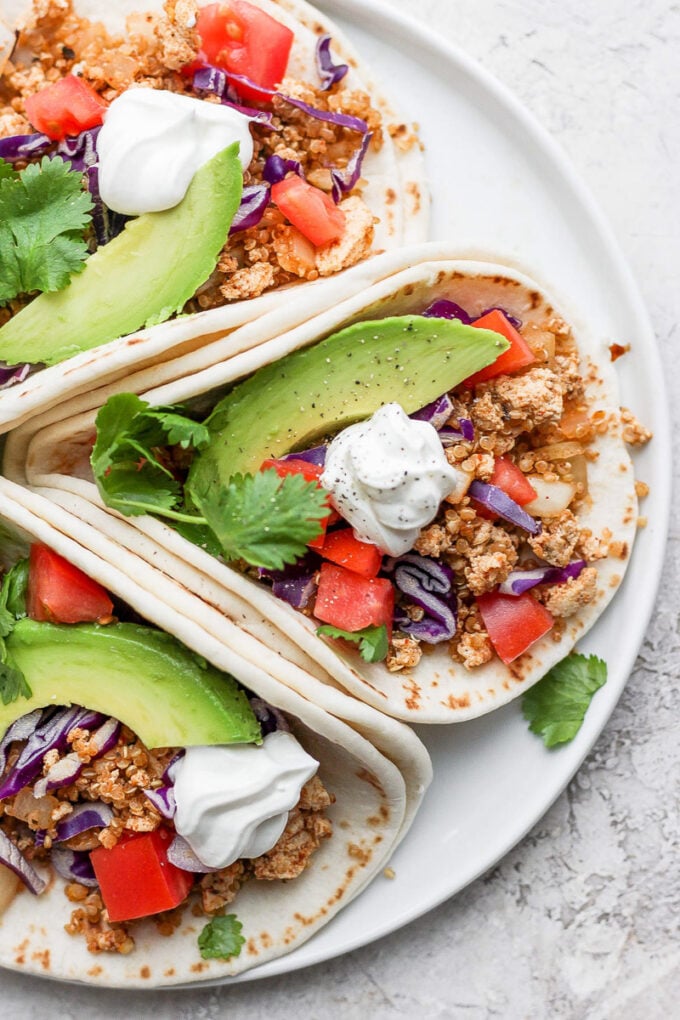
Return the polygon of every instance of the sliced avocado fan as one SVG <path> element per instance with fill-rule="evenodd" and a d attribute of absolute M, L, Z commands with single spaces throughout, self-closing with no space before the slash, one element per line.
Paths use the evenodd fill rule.
<path fill-rule="evenodd" d="M 196 172 L 182 201 L 170 210 L 143 214 L 128 221 L 122 233 L 96 251 L 87 261 L 82 272 L 73 276 L 68 286 L 60 292 L 40 294 L 0 329 L 0 359 L 11 365 L 28 362 L 51 365 L 144 327 L 156 324 L 181 311 L 186 302 L 213 271 L 241 198 L 243 180 L 237 142 L 214 156 Z"/>
<path fill-rule="evenodd" d="M 459 321 L 408 315 L 354 324 L 310 347 L 301 349 L 259 369 L 219 402 L 206 422 L 212 436 L 209 446 L 195 457 L 186 486 L 191 498 L 202 508 L 202 494 L 227 483 L 232 475 L 258 472 L 264 460 L 311 447 L 357 421 L 367 418 L 385 403 L 396 402 L 408 413 L 416 411 L 492 362 L 509 347 L 508 341 L 496 332 L 465 325 Z"/>
<path fill-rule="evenodd" d="M 33 695 L 0 706 L 0 735 L 17 718 L 41 707 L 76 704 L 112 716 L 127 725 L 149 748 L 260 742 L 261 730 L 246 695 L 232 677 L 214 668 L 166 633 L 132 623 L 61 625 L 39 622 L 26 618 L 18 621 L 6 642 L 9 660 L 23 672 Z"/>

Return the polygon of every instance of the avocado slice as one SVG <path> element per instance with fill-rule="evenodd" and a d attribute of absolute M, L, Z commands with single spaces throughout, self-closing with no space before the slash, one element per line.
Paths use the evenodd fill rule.
<path fill-rule="evenodd" d="M 449 320 L 410 315 L 353 324 L 311 347 L 299 350 L 263 367 L 237 386 L 217 405 L 206 422 L 211 434 L 210 444 L 194 460 L 187 483 L 188 493 L 201 508 L 201 494 L 228 481 L 236 473 L 256 473 L 265 459 L 308 448 L 359 420 L 367 418 L 385 403 L 398 402 L 408 414 L 419 409 L 493 361 L 510 345 L 500 334 Z"/>
<path fill-rule="evenodd" d="M 13 721 L 39 707 L 77 704 L 119 719 L 133 730 L 148 747 L 205 745 L 261 742 L 261 731 L 247 698 L 232 677 L 214 668 L 166 633 L 132 623 L 60 625 L 20 619 L 6 642 L 9 660 L 22 671 L 32 691 L 32 696 L 0 706 L 0 730 L 3 734 Z"/>
<path fill-rule="evenodd" d="M 141 327 L 163 322 L 180 309 L 212 273 L 241 199 L 242 175 L 237 142 L 213 157 L 197 171 L 182 201 L 170 210 L 143 214 L 127 223 L 121 234 L 99 249 L 87 261 L 82 272 L 74 276 L 63 291 L 41 294 L 0 328 L 0 359 L 10 364 L 26 362 L 50 365 L 128 334 Z"/>

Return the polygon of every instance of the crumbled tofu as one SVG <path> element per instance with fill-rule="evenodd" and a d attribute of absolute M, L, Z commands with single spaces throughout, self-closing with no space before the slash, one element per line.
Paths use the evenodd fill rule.
<path fill-rule="evenodd" d="M 572 558 L 577 544 L 581 536 L 578 521 L 573 512 L 567 509 L 555 516 L 544 520 L 542 530 L 538 535 L 529 537 L 529 544 L 533 552 L 548 563 L 555 566 L 566 566 Z"/>
<path fill-rule="evenodd" d="M 355 263 L 368 256 L 373 241 L 375 216 L 359 196 L 351 196 L 340 203 L 338 207 L 345 213 L 346 221 L 343 236 L 336 242 L 318 249 L 316 253 L 316 267 L 320 276 L 329 276 Z"/>
<path fill-rule="evenodd" d="M 580 609 L 593 601 L 597 593 L 597 570 L 593 567 L 584 568 L 577 578 L 571 578 L 565 583 L 552 586 L 548 589 L 543 598 L 544 605 L 554 617 L 566 618 L 574 614 Z"/>

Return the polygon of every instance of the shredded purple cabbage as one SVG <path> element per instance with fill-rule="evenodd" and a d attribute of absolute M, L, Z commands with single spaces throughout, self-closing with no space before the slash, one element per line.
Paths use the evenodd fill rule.
<path fill-rule="evenodd" d="M 304 179 L 304 172 L 299 161 L 284 158 L 276 154 L 272 154 L 266 159 L 263 170 L 263 178 L 272 185 L 284 179 L 289 172 L 293 172 Z"/>
<path fill-rule="evenodd" d="M 90 859 L 89 853 L 85 851 L 75 851 L 62 847 L 56 847 L 51 850 L 50 860 L 56 872 L 65 880 L 69 882 L 76 882 L 87 887 L 94 887 L 98 885 Z"/>
<path fill-rule="evenodd" d="M 372 138 L 372 132 L 366 132 L 363 137 L 359 147 L 354 153 L 348 162 L 347 167 L 343 170 L 331 167 L 332 191 L 332 196 L 336 204 L 340 202 L 343 196 L 352 190 L 361 176 L 363 161 Z"/>
<path fill-rule="evenodd" d="M 348 65 L 342 63 L 338 64 L 334 63 L 332 56 L 330 52 L 330 47 L 332 39 L 330 35 L 320 36 L 317 42 L 315 55 L 317 68 L 321 82 L 321 90 L 325 91 L 344 78 L 349 69 Z"/>
<path fill-rule="evenodd" d="M 513 315 L 503 308 L 499 306 L 491 306 L 480 313 L 480 315 L 476 318 L 480 318 L 493 311 L 500 311 L 517 330 L 521 329 L 522 325 L 522 320 Z"/>
<path fill-rule="evenodd" d="M 308 552 L 294 563 L 286 566 L 283 570 L 275 571 L 264 568 L 259 568 L 259 577 L 272 580 L 272 593 L 277 597 L 287 602 L 295 608 L 300 609 L 305 608 L 317 588 L 316 574 L 319 568 L 320 557 L 312 552 Z"/>
<path fill-rule="evenodd" d="M 263 737 L 275 731 L 290 732 L 290 727 L 283 713 L 277 708 L 260 698 L 252 696 L 249 699 L 250 705 L 257 719 L 260 724 Z"/>
<path fill-rule="evenodd" d="M 33 133 L 31 134 L 10 136 L 0 139 L 0 158 L 11 163 L 21 160 L 29 160 L 45 154 L 55 143 L 42 133 Z"/>
<path fill-rule="evenodd" d="M 285 455 L 280 459 L 285 460 L 302 460 L 308 463 L 320 466 L 324 466 L 328 447 L 324 444 L 316 447 L 301 451 L 293 452 Z"/>
<path fill-rule="evenodd" d="M 32 865 L 26 860 L 18 849 L 5 833 L 0 828 L 0 864 L 4 865 L 14 872 L 34 895 L 38 895 L 43 892 L 47 883 L 38 873 Z"/>
<path fill-rule="evenodd" d="M 453 411 L 453 403 L 448 393 L 442 395 L 418 410 L 409 415 L 410 419 L 424 421 L 432 425 L 435 429 L 440 430 L 447 422 Z"/>
<path fill-rule="evenodd" d="M 211 65 L 204 65 L 194 73 L 193 84 L 194 90 L 211 92 L 219 97 L 224 105 L 229 107 L 270 129 L 274 128 L 271 112 L 261 110 L 240 104 L 238 100 L 238 96 L 229 84 L 230 75 L 222 69 Z"/>
<path fill-rule="evenodd" d="M 173 819 L 176 812 L 176 799 L 173 785 L 168 785 L 153 789 L 144 789 L 143 792 L 148 799 L 163 817 L 169 820 Z"/>
<path fill-rule="evenodd" d="M 469 496 L 501 518 L 533 535 L 538 534 L 541 530 L 542 524 L 530 515 L 514 500 L 500 488 L 494 485 L 475 479 L 470 485 L 468 492 Z"/>
<path fill-rule="evenodd" d="M 399 629 L 428 643 L 435 644 L 453 637 L 457 627 L 457 596 L 453 585 L 454 577 L 453 571 L 447 565 L 415 553 L 410 553 L 390 562 L 389 569 L 393 569 L 395 586 L 413 603 L 424 609 L 427 615 L 420 621 L 412 621 L 401 606 L 395 612 L 395 624 Z"/>
<path fill-rule="evenodd" d="M 547 565 L 529 570 L 515 570 L 510 573 L 504 582 L 500 584 L 498 589 L 501 593 L 518 596 L 538 585 L 547 584 L 561 584 L 578 577 L 587 564 L 586 560 L 576 560 L 563 567 L 555 567 Z"/>
<path fill-rule="evenodd" d="M 100 801 L 77 804 L 70 815 L 66 816 L 56 827 L 56 842 L 63 842 L 93 828 L 103 828 L 109 825 L 113 818 L 113 812 L 110 806 Z"/>
<path fill-rule="evenodd" d="M 424 317 L 442 318 L 451 320 L 456 319 L 465 325 L 469 325 L 473 320 L 462 307 L 453 301 L 446 299 L 438 299 L 432 303 L 420 314 Z"/>
<path fill-rule="evenodd" d="M 4 363 L 0 363 L 0 390 L 8 388 L 25 380 L 31 369 L 31 365 L 27 363 L 13 366 L 8 366 Z"/>
<path fill-rule="evenodd" d="M 256 226 L 261 220 L 270 200 L 270 189 L 265 183 L 244 186 L 240 206 L 234 217 L 229 231 L 230 235 Z"/>
<path fill-rule="evenodd" d="M 438 431 L 441 442 L 444 447 L 450 446 L 454 443 L 464 441 L 470 442 L 474 440 L 474 429 L 471 419 L 459 418 L 457 429 L 452 426 L 444 425 Z"/>

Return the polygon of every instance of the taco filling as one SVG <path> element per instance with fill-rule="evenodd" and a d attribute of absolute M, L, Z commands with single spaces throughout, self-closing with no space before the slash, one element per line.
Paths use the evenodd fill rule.
<path fill-rule="evenodd" d="M 581 361 L 570 327 L 555 315 L 525 324 L 496 307 L 474 319 L 452 301 L 439 300 L 420 315 L 359 323 L 265 367 L 224 395 L 203 425 L 125 394 L 112 397 L 100 412 L 92 465 L 103 500 L 125 514 L 154 513 L 169 520 L 186 536 L 259 580 L 318 625 L 318 632 L 393 672 L 412 669 L 436 644 L 447 648 L 452 662 L 471 671 L 495 659 L 511 664 L 548 633 L 559 643 L 566 621 L 597 597 L 599 561 L 629 556 L 606 526 L 597 534 L 580 523 L 580 515 L 590 503 L 588 476 L 597 438 L 622 425 L 624 441 L 636 446 L 651 436 L 628 411 L 599 406 L 588 393 L 588 364 Z"/>
<path fill-rule="evenodd" d="M 135 919 L 153 916 L 160 934 L 169 935 L 182 923 L 183 908 L 189 904 L 192 916 L 210 918 L 198 939 L 202 956 L 236 957 L 244 941 L 237 916 L 224 913 L 244 883 L 295 879 L 306 869 L 319 844 L 331 835 L 332 825 L 325 813 L 334 800 L 317 774 L 318 762 L 301 747 L 283 713 L 247 692 L 168 635 L 140 623 L 124 605 L 114 606 L 106 590 L 44 545 L 32 545 L 29 559 L 18 562 L 4 577 L 2 589 L 3 650 L 0 761 L 0 901 L 5 904 L 17 889 L 17 876 L 32 893 L 39 894 L 48 886 L 50 865 L 65 881 L 64 893 L 73 906 L 65 931 L 85 938 L 90 952 L 131 953 L 135 944 Z"/>
<path fill-rule="evenodd" d="M 0 276 L 0 360 L 11 366 L 49 364 L 179 313 L 198 312 L 298 281 L 331 275 L 366 258 L 373 244 L 375 213 L 364 200 L 363 159 L 391 143 L 388 132 L 400 130 L 399 145 L 417 144 L 401 127 L 387 124 L 367 93 L 347 84 L 348 65 L 337 62 L 329 35 L 317 37 L 315 57 L 301 62 L 293 30 L 248 0 L 199 6 L 192 0 L 167 0 L 163 11 L 130 15 L 124 38 L 111 36 L 102 24 L 79 17 L 71 0 L 36 1 L 32 17 L 0 71 L 0 241 L 3 254 Z M 26 367 L 7 373 L 3 385 L 25 377 Z"/>

